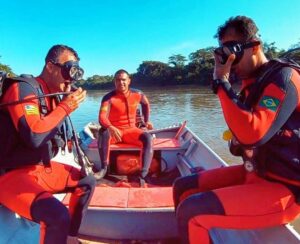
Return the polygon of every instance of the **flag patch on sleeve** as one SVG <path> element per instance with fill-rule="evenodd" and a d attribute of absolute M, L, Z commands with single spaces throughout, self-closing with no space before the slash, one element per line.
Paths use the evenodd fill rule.
<path fill-rule="evenodd" d="M 25 105 L 25 111 L 27 115 L 38 115 L 39 113 L 38 107 L 34 105 Z"/>
<path fill-rule="evenodd" d="M 105 112 L 108 111 L 108 106 L 106 105 L 107 106 L 102 106 L 101 108 L 101 112 Z"/>
<path fill-rule="evenodd" d="M 259 104 L 259 106 L 264 107 L 275 112 L 277 109 L 280 103 L 279 99 L 272 97 L 268 96 L 264 96 L 260 99 Z"/>

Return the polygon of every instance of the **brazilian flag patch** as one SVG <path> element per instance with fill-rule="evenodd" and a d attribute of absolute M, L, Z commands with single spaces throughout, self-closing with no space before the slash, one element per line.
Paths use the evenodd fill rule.
<path fill-rule="evenodd" d="M 273 97 L 267 96 L 263 96 L 259 102 L 259 106 L 264 107 L 275 112 L 276 111 L 278 107 L 280 102 L 279 99 Z"/>

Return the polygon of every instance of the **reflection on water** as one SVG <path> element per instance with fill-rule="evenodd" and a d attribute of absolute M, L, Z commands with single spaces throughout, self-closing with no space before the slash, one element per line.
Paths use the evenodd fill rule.
<path fill-rule="evenodd" d="M 203 87 L 161 87 L 163 88 L 143 89 L 151 104 L 151 120 L 156 128 L 166 127 L 186 120 L 188 121 L 188 125 L 195 133 L 224 159 L 230 163 L 236 163 L 241 162 L 239 158 L 232 157 L 228 151 L 227 142 L 222 140 L 222 132 L 227 129 L 227 127 L 223 117 L 219 102 L 218 97 L 213 94 L 210 89 Z M 100 103 L 102 98 L 108 91 L 89 91 L 87 100 L 81 105 L 79 109 L 72 114 L 72 118 L 76 128 L 79 131 L 84 125 L 90 121 L 98 121 L 98 115 Z"/>

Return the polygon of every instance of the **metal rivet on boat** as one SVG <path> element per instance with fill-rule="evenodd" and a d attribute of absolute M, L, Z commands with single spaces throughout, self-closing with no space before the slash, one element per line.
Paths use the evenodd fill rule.
<path fill-rule="evenodd" d="M 246 171 L 251 172 L 255 171 L 254 170 L 254 166 L 253 163 L 249 161 L 245 161 L 244 164 L 244 168 L 245 166 Z"/>
<path fill-rule="evenodd" d="M 52 168 L 48 166 L 45 166 L 45 172 L 48 174 L 52 172 Z"/>

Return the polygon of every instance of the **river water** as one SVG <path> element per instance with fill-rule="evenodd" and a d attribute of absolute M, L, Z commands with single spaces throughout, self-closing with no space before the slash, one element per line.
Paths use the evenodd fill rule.
<path fill-rule="evenodd" d="M 222 158 L 229 163 L 239 163 L 241 159 L 231 156 L 228 150 L 227 143 L 222 138 L 223 131 L 227 129 L 220 106 L 218 97 L 213 94 L 209 88 L 196 86 L 197 87 L 181 87 L 144 88 L 143 91 L 147 96 L 151 104 L 151 121 L 154 125 L 155 128 L 162 128 L 188 120 L 187 126 L 213 149 Z M 97 122 L 100 103 L 103 96 L 109 91 L 102 90 L 100 91 L 88 91 L 88 97 L 78 110 L 73 113 L 72 116 L 73 122 L 77 131 L 80 131 L 84 125 L 91 121 Z"/>

